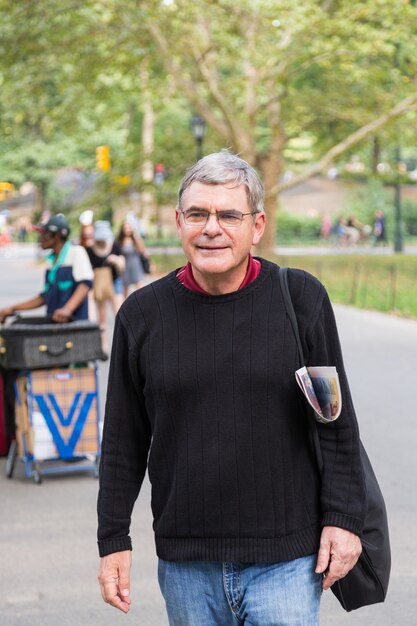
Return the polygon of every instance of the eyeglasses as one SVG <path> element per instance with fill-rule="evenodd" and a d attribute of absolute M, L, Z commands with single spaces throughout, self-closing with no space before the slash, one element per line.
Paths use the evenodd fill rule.
<path fill-rule="evenodd" d="M 215 215 L 218 222 L 222 227 L 229 228 L 239 227 L 242 223 L 244 217 L 248 215 L 254 215 L 255 212 L 244 213 L 234 210 L 224 211 L 220 211 L 212 213 L 203 209 L 191 208 L 180 212 L 183 214 L 185 223 L 190 226 L 204 226 L 208 222 L 210 215 Z"/>

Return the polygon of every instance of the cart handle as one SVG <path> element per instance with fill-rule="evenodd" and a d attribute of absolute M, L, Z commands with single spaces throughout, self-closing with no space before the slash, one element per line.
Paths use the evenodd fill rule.
<path fill-rule="evenodd" d="M 70 350 L 72 349 L 74 345 L 72 341 L 67 341 L 62 348 L 54 349 L 50 348 L 45 344 L 40 344 L 38 348 L 40 353 L 47 353 L 51 355 L 52 356 L 59 356 L 63 354 L 66 350 Z"/>

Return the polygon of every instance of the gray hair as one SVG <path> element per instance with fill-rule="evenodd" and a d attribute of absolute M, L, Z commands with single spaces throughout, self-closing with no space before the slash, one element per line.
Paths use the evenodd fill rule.
<path fill-rule="evenodd" d="M 185 191 L 195 182 L 214 185 L 225 184 L 232 184 L 237 187 L 242 184 L 245 184 L 249 206 L 253 212 L 262 212 L 264 209 L 263 203 L 264 195 L 264 191 L 262 183 L 257 173 L 252 166 L 242 159 L 226 150 L 223 150 L 219 152 L 210 154 L 201 159 L 187 171 L 180 185 L 178 195 L 178 208 L 181 209 L 182 198 Z"/>

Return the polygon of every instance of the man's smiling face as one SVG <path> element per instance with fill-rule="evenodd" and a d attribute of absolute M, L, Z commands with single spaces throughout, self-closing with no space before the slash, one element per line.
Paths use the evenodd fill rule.
<path fill-rule="evenodd" d="M 195 182 L 183 193 L 181 211 L 177 211 L 176 216 L 177 227 L 185 254 L 192 266 L 195 277 L 198 281 L 198 275 L 215 278 L 216 274 L 223 281 L 225 277 L 232 282 L 239 279 L 241 274 L 243 279 L 246 271 L 248 256 L 252 246 L 258 243 L 264 231 L 265 219 L 264 213 L 256 213 L 255 216 L 245 215 L 241 224 L 233 228 L 222 227 L 214 213 L 224 211 L 238 211 L 244 214 L 251 213 L 244 184 L 237 186 L 226 184 L 206 184 Z M 185 223 L 183 212 L 192 208 L 204 210 L 212 214 L 205 225 L 190 225 Z"/>

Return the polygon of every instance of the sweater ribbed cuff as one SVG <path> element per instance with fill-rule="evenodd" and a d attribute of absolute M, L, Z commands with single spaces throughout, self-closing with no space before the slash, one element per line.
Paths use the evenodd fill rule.
<path fill-rule="evenodd" d="M 112 553 L 119 552 L 127 550 L 132 550 L 132 546 L 131 537 L 127 536 L 108 539 L 98 540 L 99 557 L 103 557 Z"/>
<path fill-rule="evenodd" d="M 322 526 L 334 526 L 342 528 L 352 532 L 361 537 L 363 530 L 363 521 L 353 517 L 341 513 L 335 512 L 326 512 L 323 516 L 322 522 Z"/>

